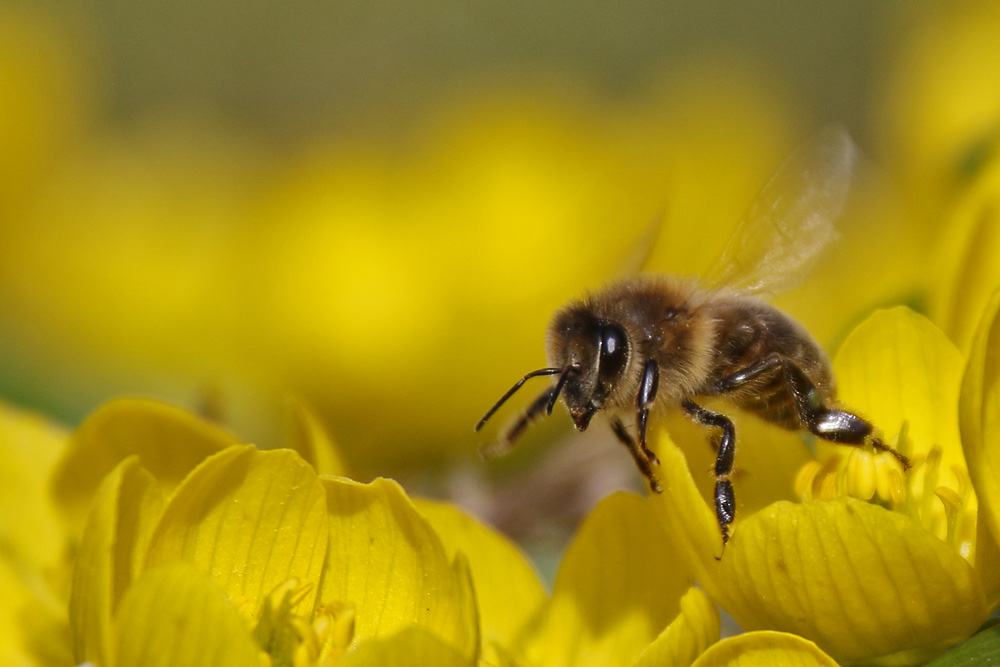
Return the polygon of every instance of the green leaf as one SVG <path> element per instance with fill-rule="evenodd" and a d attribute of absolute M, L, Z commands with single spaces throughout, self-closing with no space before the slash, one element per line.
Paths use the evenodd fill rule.
<path fill-rule="evenodd" d="M 952 649 L 936 659 L 928 663 L 925 667 L 983 667 L 1000 665 L 1000 620 L 996 619 L 987 624 L 976 634 L 960 645 Z"/>

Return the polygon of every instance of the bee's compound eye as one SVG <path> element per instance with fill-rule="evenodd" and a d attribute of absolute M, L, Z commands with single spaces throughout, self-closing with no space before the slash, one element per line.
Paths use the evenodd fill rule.
<path fill-rule="evenodd" d="M 600 378 L 605 381 L 613 380 L 624 370 L 628 354 L 627 348 L 628 344 L 625 332 L 615 324 L 606 324 L 601 327 L 599 371 Z"/>

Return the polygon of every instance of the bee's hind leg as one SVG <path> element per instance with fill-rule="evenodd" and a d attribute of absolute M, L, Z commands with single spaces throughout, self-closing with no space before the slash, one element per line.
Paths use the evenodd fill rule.
<path fill-rule="evenodd" d="M 838 408 L 825 405 L 814 385 L 799 368 L 786 362 L 785 369 L 793 388 L 798 409 L 802 420 L 810 432 L 819 437 L 835 443 L 858 446 L 870 443 L 876 450 L 889 452 L 900 462 L 905 471 L 912 467 L 908 458 L 888 445 L 880 438 L 873 435 L 874 428 L 872 424 L 863 418 L 851 412 Z"/>
<path fill-rule="evenodd" d="M 548 410 L 548 406 L 556 392 L 557 387 L 553 386 L 540 394 L 517 419 L 504 429 L 495 441 L 483 445 L 480 449 L 480 455 L 484 458 L 494 458 L 505 454 L 513 449 L 517 441 L 530 424 Z"/>
<path fill-rule="evenodd" d="M 735 498 L 730 478 L 734 470 L 735 446 L 735 429 L 731 420 L 723 415 L 704 408 L 689 400 L 684 400 L 681 405 L 689 417 L 701 425 L 719 428 L 721 432 L 714 470 L 716 481 L 714 493 L 714 501 L 717 520 L 722 536 L 724 547 L 729 538 L 729 528 L 735 517 Z"/>
<path fill-rule="evenodd" d="M 779 355 L 772 355 L 719 381 L 716 386 L 717 391 L 724 393 L 739 389 L 767 373 L 779 369 L 783 372 L 792 390 L 800 420 L 808 430 L 816 436 L 835 443 L 857 446 L 870 442 L 875 449 L 889 452 L 899 460 L 905 470 L 910 468 L 911 464 L 907 457 L 887 445 L 879 438 L 873 436 L 873 425 L 858 415 L 842 409 L 827 406 L 813 383 L 797 365 Z"/>

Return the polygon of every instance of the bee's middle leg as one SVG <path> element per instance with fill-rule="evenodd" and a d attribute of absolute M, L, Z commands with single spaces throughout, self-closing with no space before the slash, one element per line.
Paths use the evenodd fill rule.
<path fill-rule="evenodd" d="M 719 428 L 721 432 L 714 470 L 716 481 L 714 493 L 714 501 L 717 520 L 725 546 L 729 538 L 729 528 L 735 517 L 735 498 L 730 478 L 734 470 L 735 447 L 736 443 L 734 426 L 731 420 L 725 416 L 702 407 L 689 400 L 684 400 L 682 406 L 688 416 L 701 425 Z"/>
<path fill-rule="evenodd" d="M 644 456 L 654 465 L 658 465 L 659 461 L 656 455 L 647 445 L 647 424 L 649 411 L 655 400 L 658 388 L 658 363 L 651 358 L 645 365 L 636 402 L 637 414 L 638 445 Z"/>

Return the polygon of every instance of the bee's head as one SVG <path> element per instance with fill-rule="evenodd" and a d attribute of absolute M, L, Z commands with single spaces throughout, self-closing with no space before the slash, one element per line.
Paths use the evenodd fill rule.
<path fill-rule="evenodd" d="M 549 329 L 547 348 L 550 366 L 563 369 L 560 381 L 563 399 L 578 430 L 585 430 L 594 414 L 600 410 L 620 382 L 628 367 L 631 351 L 626 331 L 619 324 L 596 317 L 587 307 L 576 305 L 563 310 L 556 314 Z"/>

